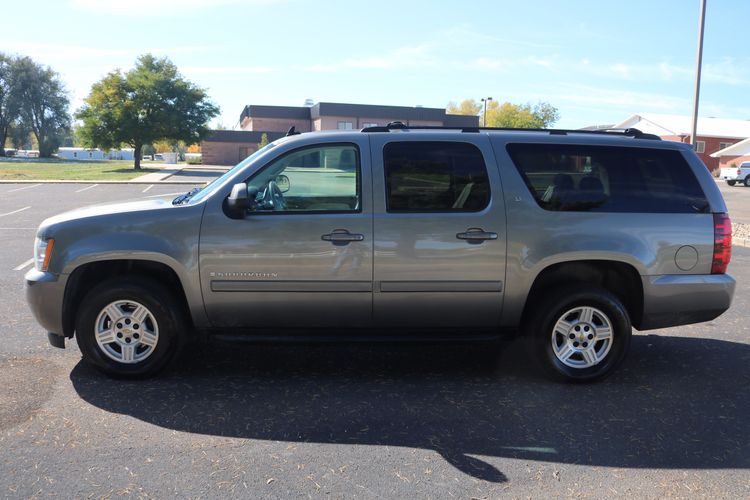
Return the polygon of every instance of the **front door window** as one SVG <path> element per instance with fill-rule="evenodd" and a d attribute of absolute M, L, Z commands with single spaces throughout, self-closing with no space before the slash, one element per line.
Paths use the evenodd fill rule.
<path fill-rule="evenodd" d="M 359 155 L 356 146 L 349 144 L 335 144 L 292 151 L 268 165 L 247 182 L 252 201 L 251 212 L 357 212 L 360 208 L 360 168 Z"/>

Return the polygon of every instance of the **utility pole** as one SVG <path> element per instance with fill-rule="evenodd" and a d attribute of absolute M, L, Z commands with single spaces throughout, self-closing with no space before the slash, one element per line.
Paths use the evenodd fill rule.
<path fill-rule="evenodd" d="M 697 57 L 696 64 L 696 73 L 694 99 L 693 116 L 692 122 L 691 141 L 693 147 L 695 150 L 696 144 L 697 124 L 699 111 L 699 103 L 700 85 L 702 61 L 703 42 L 706 4 L 706 0 L 700 0 L 700 11 L 698 35 Z"/>
<path fill-rule="evenodd" d="M 493 97 L 489 97 L 485 98 L 481 98 L 481 100 L 484 104 L 483 121 L 483 127 L 486 127 L 486 118 L 487 106 L 489 101 L 492 101 Z"/>

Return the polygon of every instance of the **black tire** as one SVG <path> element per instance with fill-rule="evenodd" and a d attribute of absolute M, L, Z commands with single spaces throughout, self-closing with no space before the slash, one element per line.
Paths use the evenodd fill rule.
<path fill-rule="evenodd" d="M 747 176 L 744 180 L 744 186 L 746 187 L 750 187 L 750 176 Z"/>
<path fill-rule="evenodd" d="M 528 334 L 533 357 L 554 380 L 570 382 L 590 382 L 601 379 L 611 374 L 625 357 L 629 349 L 632 332 L 631 324 L 627 311 L 620 300 L 607 290 L 592 286 L 583 285 L 556 289 L 549 293 L 529 316 Z M 598 347 L 603 356 L 595 365 L 587 367 L 571 367 L 561 361 L 554 351 L 552 334 L 559 319 L 567 319 L 571 324 L 578 326 L 579 318 L 565 314 L 580 307 L 589 307 L 598 310 L 592 322 L 592 333 L 601 328 L 595 325 L 597 321 L 603 326 L 599 312 L 605 315 L 611 325 L 612 337 L 607 351 L 605 341 L 592 341 L 591 347 L 595 352 Z M 570 357 L 569 363 L 586 363 L 583 354 L 577 353 Z M 556 333 L 555 342 L 562 345 L 564 337 L 560 333 Z M 578 335 L 571 329 L 570 333 Z"/>
<path fill-rule="evenodd" d="M 729 186 L 734 186 L 736 183 L 736 181 L 734 180 L 728 180 L 726 181 Z"/>
<path fill-rule="evenodd" d="M 76 338 L 84 360 L 109 376 L 124 378 L 143 378 L 152 376 L 165 368 L 179 353 L 186 338 L 187 324 L 183 311 L 175 297 L 163 286 L 150 280 L 134 278 L 115 278 L 101 283 L 90 290 L 82 301 L 78 309 L 76 320 Z M 126 302 L 121 308 L 128 308 L 129 300 L 145 306 L 151 317 L 143 322 L 153 326 L 154 320 L 158 328 L 158 340 L 144 359 L 127 364 L 111 358 L 99 344 L 95 336 L 96 323 L 99 316 L 107 306 L 118 301 Z M 133 320 L 133 327 L 141 330 L 130 330 L 134 348 L 146 352 L 150 346 L 142 345 L 135 346 L 136 338 L 144 339 L 146 332 Z M 117 356 L 118 341 L 109 344 L 112 355 Z M 115 323 L 114 320 L 104 319 L 105 324 Z M 111 324 L 109 328 L 116 328 Z"/>

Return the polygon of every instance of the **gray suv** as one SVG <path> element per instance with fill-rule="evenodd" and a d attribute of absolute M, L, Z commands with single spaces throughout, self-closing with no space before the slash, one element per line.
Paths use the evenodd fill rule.
<path fill-rule="evenodd" d="M 712 320 L 729 308 L 736 283 L 726 272 L 731 253 L 731 228 L 725 204 L 710 174 L 688 145 L 664 141 L 636 130 L 593 132 L 554 130 L 435 129 L 394 124 L 355 131 L 293 134 L 269 144 L 205 187 L 172 200 L 142 201 L 89 207 L 52 217 L 40 224 L 35 245 L 36 267 L 25 276 L 28 304 L 56 347 L 75 335 L 84 359 L 110 375 L 140 377 L 156 373 L 174 359 L 184 342 L 208 336 L 301 339 L 315 338 L 480 339 L 514 331 L 526 336 L 533 356 L 553 377 L 586 382 L 606 376 L 622 361 L 629 347 L 632 327 L 645 330 Z"/>

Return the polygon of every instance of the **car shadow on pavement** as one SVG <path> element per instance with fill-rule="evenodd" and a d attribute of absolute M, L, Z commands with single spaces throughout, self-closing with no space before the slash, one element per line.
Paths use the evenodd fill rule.
<path fill-rule="evenodd" d="M 401 446 L 435 450 L 463 473 L 486 481 L 503 482 L 506 476 L 488 461 L 500 457 L 597 466 L 643 468 L 750 468 L 750 345 L 709 339 L 636 334 L 628 360 L 611 378 L 593 385 L 559 384 L 540 378 L 517 341 L 497 345 L 319 344 L 315 345 L 215 344 L 190 348 L 180 365 L 159 379 L 114 382 L 80 362 L 69 375 L 80 398 L 104 410 L 124 414 L 168 429 L 209 435 L 280 441 Z"/>

